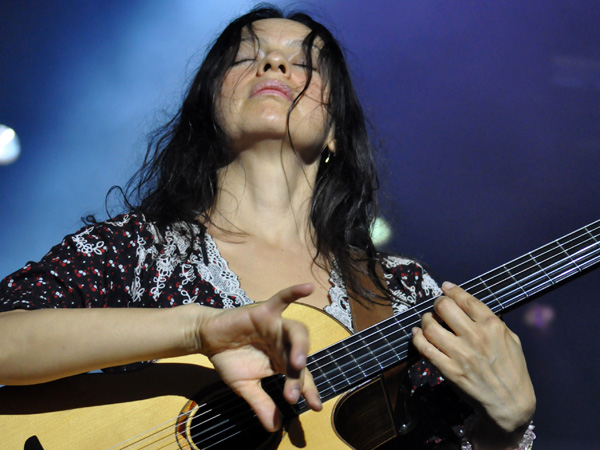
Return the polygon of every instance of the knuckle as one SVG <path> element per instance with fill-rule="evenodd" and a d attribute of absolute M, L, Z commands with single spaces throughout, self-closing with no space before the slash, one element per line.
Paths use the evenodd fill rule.
<path fill-rule="evenodd" d="M 466 378 L 467 376 L 467 372 L 461 368 L 458 364 L 453 364 L 447 368 L 446 371 L 446 375 L 447 377 L 455 382 L 459 382 L 461 380 Z"/>
<path fill-rule="evenodd" d="M 438 350 L 432 345 L 430 344 L 426 346 L 425 346 L 422 353 L 426 358 L 430 360 L 435 358 L 436 355 Z"/>
<path fill-rule="evenodd" d="M 510 337 L 520 346 L 518 347 L 522 347 L 522 343 L 521 340 L 517 334 L 513 332 L 509 329 L 508 331 L 510 335 Z"/>
<path fill-rule="evenodd" d="M 434 310 L 439 313 L 443 313 L 443 312 L 448 310 L 454 302 L 451 298 L 444 296 L 440 296 L 436 301 L 434 305 Z"/>
<path fill-rule="evenodd" d="M 475 367 L 479 364 L 477 355 L 473 352 L 461 352 L 457 358 L 461 363 L 462 367 L 466 368 L 465 373 L 471 373 Z"/>
<path fill-rule="evenodd" d="M 475 328 L 475 329 L 470 337 L 472 343 L 474 348 L 486 348 L 490 341 L 488 334 L 489 330 L 485 327 L 479 327 Z"/>
<path fill-rule="evenodd" d="M 423 334 L 426 338 L 429 338 L 435 335 L 438 324 L 437 323 L 432 317 L 431 319 L 426 321 L 424 320 L 422 324 L 422 328 Z"/>
<path fill-rule="evenodd" d="M 488 329 L 494 334 L 498 334 L 506 331 L 507 327 L 501 319 L 494 315 L 486 318 L 484 322 L 484 326 Z"/>
<path fill-rule="evenodd" d="M 423 315 L 422 318 L 421 322 L 422 328 L 425 327 L 430 326 L 432 322 L 435 322 L 432 313 L 428 312 Z"/>

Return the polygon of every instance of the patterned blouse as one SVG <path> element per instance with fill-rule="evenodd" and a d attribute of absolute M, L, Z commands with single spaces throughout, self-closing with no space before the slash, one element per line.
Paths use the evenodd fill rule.
<path fill-rule="evenodd" d="M 196 229 L 196 237 L 191 241 L 184 225 L 175 224 L 167 227 L 162 235 L 154 224 L 145 220 L 143 216 L 131 213 L 119 216 L 111 221 L 85 227 L 76 233 L 69 235 L 38 262 L 30 262 L 0 282 L 0 312 L 14 309 L 120 307 L 142 307 L 163 308 L 192 303 L 219 308 L 232 308 L 253 303 L 241 287 L 238 277 L 230 270 L 211 236 Z M 445 419 L 433 420 L 432 411 L 437 416 L 447 408 L 450 416 L 462 423 L 464 415 L 451 391 L 435 369 L 424 361 L 420 361 L 408 371 L 417 410 L 428 417 L 427 426 L 419 427 L 424 442 L 432 445 L 461 434 L 460 428 Z M 394 256 L 382 256 L 381 261 L 386 281 L 396 300 L 392 305 L 395 315 L 423 300 L 442 294 L 440 288 L 422 266 L 410 259 Z M 323 309 L 352 331 L 351 313 L 344 283 L 340 275 L 333 269 L 330 274 L 329 305 Z M 138 365 L 130 365 L 111 369 L 115 371 L 124 371 Z M 426 390 L 425 403 L 421 397 Z"/>

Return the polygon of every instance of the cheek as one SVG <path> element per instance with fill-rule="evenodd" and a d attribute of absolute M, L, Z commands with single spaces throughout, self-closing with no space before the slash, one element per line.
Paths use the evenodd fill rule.
<path fill-rule="evenodd" d="M 236 115 L 237 108 L 236 95 L 237 80 L 228 75 L 225 78 L 222 85 L 220 93 L 216 101 L 216 118 L 220 126 L 226 131 L 231 131 L 229 130 L 232 120 Z"/>
<path fill-rule="evenodd" d="M 301 100 L 302 108 L 313 123 L 315 125 L 321 125 L 326 128 L 327 112 L 326 104 L 327 100 L 327 92 L 323 91 L 320 83 L 311 82 L 311 84 Z"/>

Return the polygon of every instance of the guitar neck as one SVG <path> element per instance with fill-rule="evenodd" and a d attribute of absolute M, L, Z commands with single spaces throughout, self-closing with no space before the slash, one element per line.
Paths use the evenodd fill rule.
<path fill-rule="evenodd" d="M 600 263 L 600 219 L 567 235 L 462 284 L 463 288 L 486 304 L 494 313 L 499 314 L 522 304 L 538 294 Z M 422 316 L 433 309 L 434 297 L 318 352 L 308 358 L 307 365 L 313 376 L 321 397 L 325 401 L 367 381 L 407 359 L 412 336 L 411 329 L 420 324 Z M 278 377 L 273 380 L 273 389 L 280 389 L 284 377 Z M 303 398 L 296 406 L 297 412 L 304 412 L 307 408 Z"/>

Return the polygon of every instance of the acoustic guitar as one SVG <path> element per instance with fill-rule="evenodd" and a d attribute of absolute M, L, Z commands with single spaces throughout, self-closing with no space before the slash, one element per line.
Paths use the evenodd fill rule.
<path fill-rule="evenodd" d="M 38 385 L 0 387 L 0 448 L 12 450 L 109 449 L 191 449 L 195 450 L 324 448 L 331 449 L 374 449 L 393 437 L 396 431 L 387 406 L 371 401 L 385 395 L 379 376 L 407 359 L 411 348 L 411 328 L 419 324 L 423 314 L 432 309 L 433 298 L 353 335 L 340 324 L 319 310 L 302 304 L 292 304 L 285 312 L 286 316 L 304 322 L 309 327 L 312 344 L 308 365 L 324 403 L 324 411 L 316 413 L 308 409 L 303 398 L 293 407 L 282 400 L 283 376 L 277 375 L 263 380 L 263 386 L 280 406 L 287 420 L 283 430 L 276 433 L 266 433 L 247 404 L 222 384 L 207 358 L 197 355 L 163 360 L 143 370 L 118 374 L 89 373 Z M 485 303 L 497 314 L 520 305 L 534 296 L 597 265 L 600 261 L 600 224 L 599 220 L 467 282 L 462 287 Z"/>

